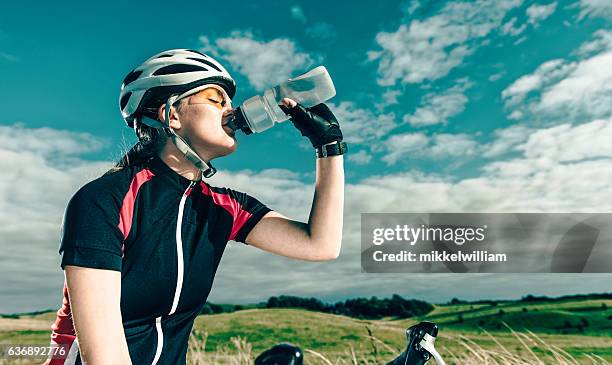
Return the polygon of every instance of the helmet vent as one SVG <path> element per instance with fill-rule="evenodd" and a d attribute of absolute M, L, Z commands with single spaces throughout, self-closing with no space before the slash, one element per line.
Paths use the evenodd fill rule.
<path fill-rule="evenodd" d="M 172 57 L 172 55 L 168 54 L 163 54 L 157 57 L 158 58 Z"/>
<path fill-rule="evenodd" d="M 171 65 L 165 66 L 157 70 L 153 74 L 154 76 L 175 74 L 191 72 L 196 72 L 209 71 L 205 68 L 200 66 L 181 64 L 175 64 Z"/>
<path fill-rule="evenodd" d="M 120 106 L 121 110 L 123 110 L 127 104 L 132 94 L 133 93 L 129 92 L 122 96 L 122 97 L 120 101 Z"/>
<path fill-rule="evenodd" d="M 222 72 L 220 68 L 215 65 L 211 62 L 206 60 L 196 58 L 188 57 L 186 58 L 192 60 L 199 62 L 200 62 L 209 66 L 213 68 L 219 72 Z"/>
<path fill-rule="evenodd" d="M 143 71 L 135 71 L 133 70 L 127 75 L 123 81 L 123 87 L 127 86 L 129 84 L 134 81 L 141 75 Z"/>
<path fill-rule="evenodd" d="M 207 57 L 206 55 L 198 51 L 190 49 L 188 49 L 184 50 L 190 52 L 195 53 L 202 56 Z"/>

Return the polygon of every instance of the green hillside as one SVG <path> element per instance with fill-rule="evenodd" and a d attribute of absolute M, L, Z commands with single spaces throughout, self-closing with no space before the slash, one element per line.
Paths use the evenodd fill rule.
<path fill-rule="evenodd" d="M 254 355 L 279 342 L 284 341 L 295 343 L 304 349 L 316 351 L 333 363 L 340 358 L 351 363 L 384 363 L 394 357 L 405 345 L 405 328 L 421 320 L 431 320 L 439 324 L 441 330 L 436 346 L 444 356 L 454 360 L 448 364 L 480 364 L 479 357 L 509 354 L 528 363 L 535 363 L 533 357 L 541 358 L 546 363 L 612 363 L 612 300 L 569 299 L 531 302 L 502 302 L 495 304 L 469 304 L 439 305 L 425 317 L 410 319 L 365 320 L 325 313 L 295 309 L 251 309 L 228 313 L 198 316 L 192 336 L 190 358 L 194 359 L 196 355 L 207 360 L 193 364 L 209 364 L 219 362 L 221 352 L 227 357 L 242 353 L 244 359 L 251 359 Z M 43 344 L 48 342 L 50 330 L 55 314 L 52 312 L 34 315 L 22 315 L 17 318 L 0 318 L 0 343 L 24 343 Z M 306 352 L 311 364 L 321 361 L 316 355 Z M 571 357 L 572 361 L 562 362 L 554 355 Z M 232 345 L 238 336 L 243 341 L 241 346 Z M 518 333 L 514 334 L 505 324 Z"/>

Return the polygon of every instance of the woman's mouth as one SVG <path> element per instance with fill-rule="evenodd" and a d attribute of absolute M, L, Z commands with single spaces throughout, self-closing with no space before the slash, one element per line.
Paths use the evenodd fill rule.
<path fill-rule="evenodd" d="M 231 137 L 234 138 L 235 136 L 235 131 L 226 124 L 222 124 L 222 127 L 225 132 Z"/>

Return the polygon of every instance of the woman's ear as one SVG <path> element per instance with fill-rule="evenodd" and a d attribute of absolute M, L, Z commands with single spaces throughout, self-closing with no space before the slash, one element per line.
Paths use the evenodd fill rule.
<path fill-rule="evenodd" d="M 158 119 L 164 123 L 165 124 L 169 124 L 169 126 L 173 129 L 177 130 L 181 128 L 181 124 L 175 107 L 171 106 L 169 115 L 170 123 L 169 123 L 165 120 L 166 116 L 165 112 L 166 106 L 167 105 L 163 104 L 158 108 Z"/>

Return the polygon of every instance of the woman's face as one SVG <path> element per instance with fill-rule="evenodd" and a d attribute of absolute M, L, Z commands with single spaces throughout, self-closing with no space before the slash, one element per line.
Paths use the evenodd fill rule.
<path fill-rule="evenodd" d="M 210 159 L 227 155 L 235 151 L 236 147 L 235 131 L 226 125 L 232 112 L 231 101 L 220 87 L 214 87 L 212 86 L 180 100 L 181 104 L 177 109 L 177 116 L 180 122 L 180 128 L 176 132 L 186 139 L 188 143 L 201 157 Z"/>

